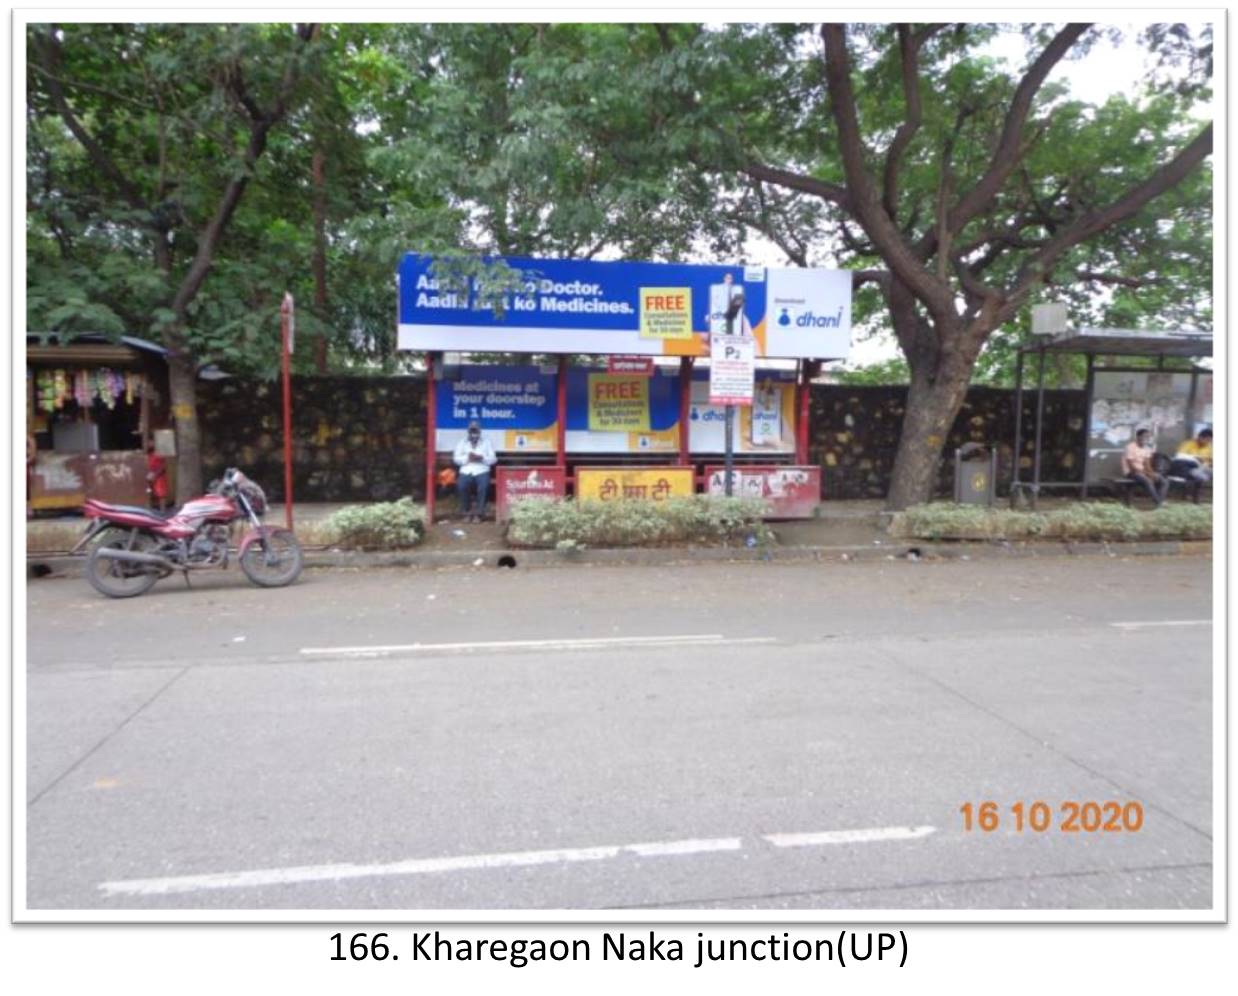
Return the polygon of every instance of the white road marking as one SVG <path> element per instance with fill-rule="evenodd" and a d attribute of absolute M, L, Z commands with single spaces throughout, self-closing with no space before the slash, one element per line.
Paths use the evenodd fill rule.
<path fill-rule="evenodd" d="M 1156 627 L 1193 626 L 1213 624 L 1211 619 L 1204 619 L 1200 620 L 1171 620 L 1149 621 L 1117 622 L 1110 623 L 1111 626 L 1122 629 L 1136 629 Z"/>
<path fill-rule="evenodd" d="M 914 839 L 934 833 L 936 828 L 932 826 L 916 826 L 914 827 L 892 827 L 807 833 L 765 835 L 763 839 L 777 847 L 797 847 Z"/>
<path fill-rule="evenodd" d="M 665 857 L 740 850 L 744 844 L 739 836 L 534 851 L 481 854 L 407 860 L 383 864 L 334 864 L 265 869 L 171 877 L 100 882 L 98 889 L 110 895 L 154 896 L 210 890 L 299 884 L 360 878 L 443 873 L 606 860 L 626 853 L 642 857 Z M 780 847 L 854 843 L 922 837 L 935 831 L 933 827 L 894 827 L 804 834 L 766 835 L 763 839 Z"/>
<path fill-rule="evenodd" d="M 698 635 L 584 638 L 421 644 L 338 647 L 316 647 L 300 648 L 300 654 L 307 656 L 357 656 L 374 657 L 394 654 L 493 651 L 518 649 L 573 650 L 601 649 L 628 646 L 658 646 L 771 643 L 776 641 L 776 637 L 727 638 L 719 633 Z"/>

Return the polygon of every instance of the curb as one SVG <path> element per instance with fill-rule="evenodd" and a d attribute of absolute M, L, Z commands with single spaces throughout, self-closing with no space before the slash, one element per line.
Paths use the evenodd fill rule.
<path fill-rule="evenodd" d="M 703 562 L 709 563 L 734 562 L 788 563 L 814 561 L 872 561 L 967 560 L 1077 556 L 1212 556 L 1212 542 L 1196 540 L 1116 543 L 1092 543 L 1074 542 L 1013 544 L 1005 543 L 901 543 L 860 546 L 794 546 L 765 549 L 729 548 L 665 549 L 631 548 L 584 550 L 570 554 L 538 549 L 513 549 L 478 551 L 401 551 L 397 552 L 305 551 L 306 568 L 412 568 L 431 569 L 461 567 L 562 567 L 619 564 L 649 566 Z M 27 556 L 27 577 L 80 574 L 85 557 L 61 554 L 46 556 L 34 554 Z"/>

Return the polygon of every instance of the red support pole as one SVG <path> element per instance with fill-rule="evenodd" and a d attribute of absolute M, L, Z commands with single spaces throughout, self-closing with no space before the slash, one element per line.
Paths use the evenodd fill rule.
<path fill-rule="evenodd" d="M 805 465 L 808 461 L 810 406 L 810 374 L 812 363 L 808 360 L 800 360 L 801 365 L 799 381 L 797 387 L 799 394 L 799 410 L 796 428 L 796 460 L 798 465 Z"/>
<path fill-rule="evenodd" d="M 294 303 L 292 295 L 286 291 L 281 306 L 281 367 L 283 395 L 284 465 L 284 496 L 286 527 L 290 532 L 293 528 L 292 444 L 290 365 L 290 356 L 292 349 Z"/>
<path fill-rule="evenodd" d="M 425 447 L 426 491 L 425 504 L 427 525 L 432 525 L 435 520 L 436 477 L 436 384 L 434 376 L 435 353 L 426 352 L 426 376 L 427 386 Z"/>
<path fill-rule="evenodd" d="M 566 471 L 566 439 L 568 363 L 566 355 L 560 355 L 558 362 L 557 389 L 557 427 L 556 450 L 556 466 Z"/>
<path fill-rule="evenodd" d="M 689 356 L 683 356 L 680 361 L 679 385 L 680 397 L 679 424 L 679 466 L 691 466 L 690 441 L 690 411 L 693 358 Z"/>

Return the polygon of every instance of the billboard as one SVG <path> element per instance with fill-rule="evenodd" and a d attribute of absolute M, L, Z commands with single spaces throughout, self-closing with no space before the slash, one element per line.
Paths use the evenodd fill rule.
<path fill-rule="evenodd" d="M 678 372 L 654 371 L 652 375 L 611 373 L 601 368 L 568 368 L 565 444 L 568 454 L 590 453 L 664 455 L 679 452 L 680 381 Z M 464 365 L 457 367 L 455 377 L 436 382 L 436 449 L 441 452 L 452 450 L 474 418 L 478 421 L 497 452 L 554 453 L 557 439 L 557 374 L 535 366 Z M 752 403 L 737 410 L 733 432 L 734 452 L 747 454 L 785 454 L 795 452 L 795 380 L 792 371 L 758 371 Z M 688 410 L 690 451 L 702 454 L 725 452 L 725 408 L 710 402 L 708 371 L 696 370 L 693 374 Z"/>
<path fill-rule="evenodd" d="M 851 334 L 851 274 L 844 270 L 540 259 L 516 257 L 494 258 L 511 269 L 514 289 L 495 301 L 482 301 L 475 277 L 453 283 L 435 270 L 433 256 L 410 253 L 402 258 L 398 274 L 399 305 L 398 347 L 405 350 L 438 351 L 709 356 L 709 335 L 727 331 L 726 306 L 742 293 L 742 307 L 731 322 L 733 332 L 754 337 L 757 358 L 839 359 L 848 356 Z"/>

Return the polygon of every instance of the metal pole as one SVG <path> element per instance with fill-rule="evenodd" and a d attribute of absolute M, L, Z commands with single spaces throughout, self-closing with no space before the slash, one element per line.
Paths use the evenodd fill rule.
<path fill-rule="evenodd" d="M 724 429 L 725 433 L 724 466 L 725 496 L 732 497 L 732 483 L 734 459 L 732 438 L 734 418 L 734 407 L 729 403 L 725 407 L 725 418 Z M 733 333 L 734 315 L 729 300 L 726 316 L 726 333 L 729 338 Z M 734 286 L 728 284 L 728 289 Z"/>
<path fill-rule="evenodd" d="M 566 473 L 566 445 L 565 441 L 567 410 L 567 383 L 568 367 L 566 354 L 559 355 L 557 386 L 557 416 L 556 465 Z"/>
<path fill-rule="evenodd" d="M 679 462 L 681 466 L 691 466 L 690 441 L 690 411 L 693 359 L 689 356 L 683 356 L 680 360 L 679 385 Z"/>
<path fill-rule="evenodd" d="M 1085 500 L 1088 496 L 1088 467 L 1090 452 L 1090 440 L 1092 397 L 1094 382 L 1094 354 L 1087 353 L 1087 373 L 1085 393 L 1085 408 L 1082 455 L 1082 484 L 1081 495 Z"/>
<path fill-rule="evenodd" d="M 1024 355 L 1023 348 L 1017 349 L 1016 374 L 1015 417 L 1015 432 L 1011 486 L 1011 504 L 1013 508 L 1017 500 L 1019 490 L 1022 436 L 1021 432 L 1022 428 L 1023 370 Z"/>
<path fill-rule="evenodd" d="M 1036 418 L 1035 447 L 1033 461 L 1033 471 L 1032 506 L 1034 510 L 1038 501 L 1040 486 L 1041 454 L 1043 419 L 1045 351 L 1042 347 L 1039 352 L 1037 407 Z"/>
<path fill-rule="evenodd" d="M 804 359 L 800 361 L 800 374 L 798 387 L 799 395 L 799 408 L 796 429 L 796 462 L 801 466 L 807 464 L 808 458 L 810 407 L 810 374 L 812 361 Z"/>
<path fill-rule="evenodd" d="M 286 528 L 291 531 L 293 527 L 292 443 L 290 364 L 292 325 L 294 309 L 294 301 L 292 295 L 286 291 L 281 306 L 281 366 L 283 397 L 284 465 L 285 472 L 284 489 Z"/>
<path fill-rule="evenodd" d="M 425 489 L 426 525 L 433 525 L 435 518 L 436 481 L 435 477 L 436 461 L 436 384 L 434 375 L 435 353 L 429 352 L 425 353 L 427 389 L 426 402 L 425 455 L 426 484 Z"/>

